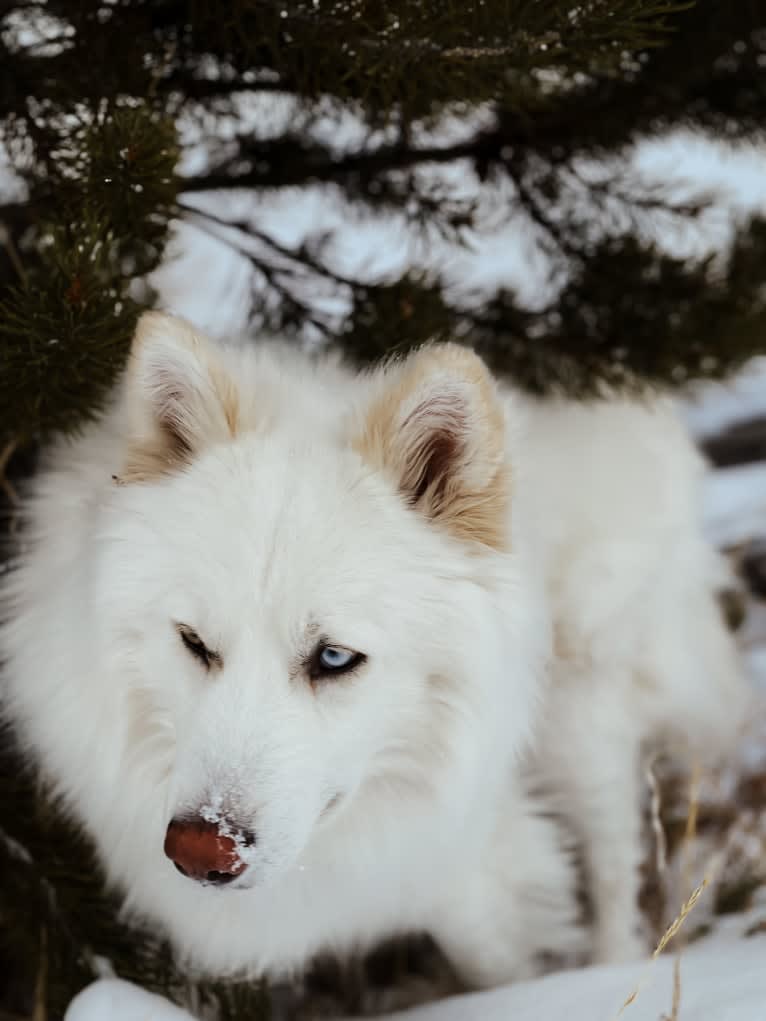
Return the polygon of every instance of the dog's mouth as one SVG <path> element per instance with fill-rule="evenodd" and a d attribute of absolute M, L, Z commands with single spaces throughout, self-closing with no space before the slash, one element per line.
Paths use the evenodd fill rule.
<path fill-rule="evenodd" d="M 225 887 L 242 888 L 249 885 L 241 881 L 241 873 L 224 872 L 216 870 L 209 870 L 205 876 L 193 875 L 179 863 L 174 863 L 176 870 L 183 876 L 187 878 L 192 879 L 201 886 L 206 887 L 214 887 L 218 888 Z"/>

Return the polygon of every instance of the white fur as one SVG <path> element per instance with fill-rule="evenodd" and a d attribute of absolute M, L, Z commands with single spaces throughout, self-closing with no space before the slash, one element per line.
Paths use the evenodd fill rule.
<path fill-rule="evenodd" d="M 469 983 L 492 984 L 535 973 L 541 951 L 569 954 L 579 945 L 571 870 L 554 826 L 522 789 L 518 765 L 538 716 L 552 624 L 558 656 L 541 726 L 535 770 L 568 794 L 590 854 L 603 958 L 619 922 L 608 905 L 636 863 L 636 755 L 641 740 L 674 719 L 705 740 L 721 736 L 736 687 L 728 643 L 709 594 L 715 563 L 696 527 L 695 455 L 667 412 L 613 402 L 592 411 L 507 398 L 505 450 L 511 466 L 510 544 L 507 552 L 458 541 L 405 503 L 390 478 L 367 464 L 351 442 L 387 375 L 362 378 L 277 348 L 226 349 L 215 356 L 235 385 L 248 427 L 227 440 L 208 391 L 206 341 L 196 354 L 175 344 L 173 323 L 153 320 L 160 333 L 121 385 L 109 412 L 77 440 L 57 443 L 32 488 L 22 562 L 4 586 L 8 621 L 1 634 L 6 713 L 64 802 L 95 841 L 110 880 L 125 892 L 128 910 L 165 926 L 181 954 L 206 972 L 289 973 L 321 949 L 349 952 L 406 929 L 429 929 Z M 243 877 L 224 889 L 204 887 L 178 874 L 162 852 L 169 818 L 204 809 L 258 832 Z M 198 451 L 157 478 L 115 483 L 138 431 L 147 434 L 162 400 Z M 299 665 L 313 634 L 320 632 L 368 656 L 357 676 L 310 685 Z M 192 626 L 224 656 L 221 671 L 206 673 L 180 642 L 174 621 Z M 600 783 L 623 773 L 630 789 Z"/>
<path fill-rule="evenodd" d="M 637 402 L 615 400 L 591 405 L 528 402 L 529 425 L 523 454 L 533 473 L 528 492 L 536 533 L 536 560 L 545 578 L 549 611 L 555 627 L 552 684 L 535 747 L 533 767 L 559 801 L 583 845 L 586 872 L 596 918 L 594 958 L 600 962 L 634 959 L 649 947 L 640 934 L 638 906 L 643 768 L 655 754 L 666 754 L 699 767 L 717 763 L 738 737 L 750 700 L 733 641 L 726 628 L 716 596 L 728 579 L 724 559 L 707 543 L 701 528 L 701 485 L 705 467 L 668 400 Z"/>

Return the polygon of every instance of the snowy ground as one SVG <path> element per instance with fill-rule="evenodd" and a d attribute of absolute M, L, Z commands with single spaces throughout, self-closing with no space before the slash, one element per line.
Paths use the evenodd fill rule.
<path fill-rule="evenodd" d="M 675 961 L 668 956 L 651 964 L 593 968 L 556 975 L 504 989 L 455 998 L 392 1016 L 399 1021 L 552 1021 L 566 1017 L 568 1021 L 671 1021 L 763 1021 L 766 1001 L 766 933 L 743 939 L 736 932 L 728 937 L 723 934 L 689 950 L 680 961 L 680 1007 L 673 1016 Z M 191 1015 L 155 996 L 118 980 L 102 980 L 82 993 L 72 1004 L 64 1021 L 192 1021 Z M 624 1006 L 634 992 L 636 998 Z"/>

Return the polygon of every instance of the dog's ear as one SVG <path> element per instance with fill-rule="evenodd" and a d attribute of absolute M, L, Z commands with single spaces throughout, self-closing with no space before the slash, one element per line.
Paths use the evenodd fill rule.
<path fill-rule="evenodd" d="M 505 417 L 498 390 L 484 363 L 475 353 L 458 345 L 446 344 L 427 347 L 381 371 L 380 390 L 376 390 L 355 445 L 367 462 L 389 475 L 408 504 L 459 538 L 503 550 L 507 545 L 510 474 L 507 462 Z"/>
<path fill-rule="evenodd" d="M 141 317 L 138 323 L 127 367 L 126 380 L 130 436 L 127 464 L 120 478 L 126 481 L 165 473 L 188 461 L 207 444 L 224 441 L 236 433 L 239 413 L 238 390 L 222 364 L 213 344 L 183 319 L 157 312 L 148 312 Z"/>

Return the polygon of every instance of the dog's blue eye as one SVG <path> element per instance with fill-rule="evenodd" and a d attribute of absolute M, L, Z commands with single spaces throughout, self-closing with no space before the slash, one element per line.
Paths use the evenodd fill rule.
<path fill-rule="evenodd" d="M 322 648 L 319 654 L 319 663 L 321 667 L 329 671 L 341 670 L 348 667 L 351 662 L 355 657 L 355 653 L 343 648 L 332 646 L 327 646 Z"/>
<path fill-rule="evenodd" d="M 363 662 L 366 658 L 363 654 L 343 647 L 326 644 L 320 644 L 316 649 L 309 662 L 309 675 L 314 679 L 347 673 Z"/>

